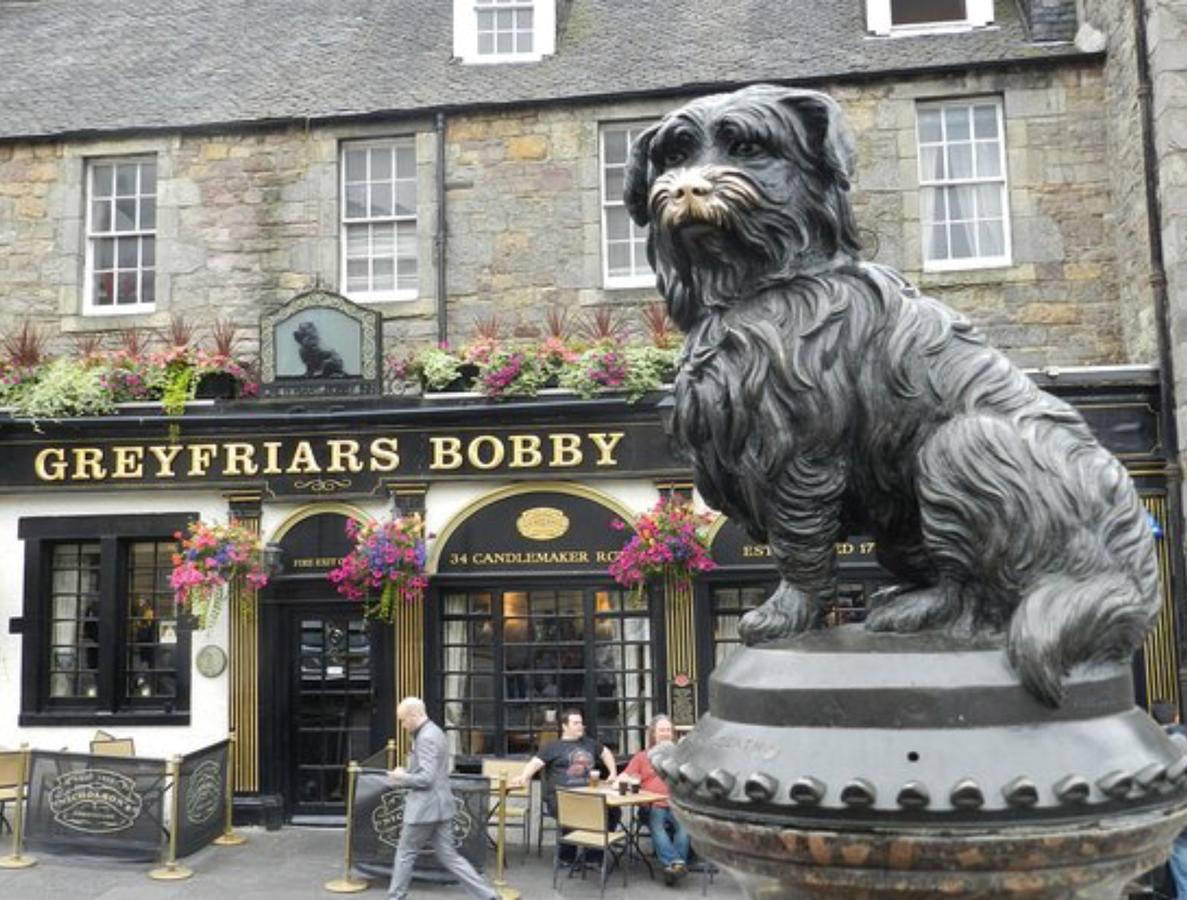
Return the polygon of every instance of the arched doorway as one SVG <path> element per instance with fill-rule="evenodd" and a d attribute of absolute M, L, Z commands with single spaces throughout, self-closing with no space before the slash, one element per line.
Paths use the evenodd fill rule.
<path fill-rule="evenodd" d="M 391 628 L 364 620 L 360 604 L 339 597 L 326 575 L 352 547 L 344 529 L 348 520 L 364 518 L 358 510 L 341 504 L 319 504 L 293 514 L 277 531 L 272 540 L 284 549 L 284 571 L 261 598 L 261 740 L 264 777 L 270 791 L 282 795 L 286 820 L 297 823 L 337 824 L 343 820 L 346 797 L 345 767 L 349 761 L 366 759 L 394 733 L 391 711 Z"/>

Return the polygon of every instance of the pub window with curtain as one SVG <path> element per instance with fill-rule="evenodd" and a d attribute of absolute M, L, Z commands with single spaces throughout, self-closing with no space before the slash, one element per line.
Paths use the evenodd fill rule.
<path fill-rule="evenodd" d="M 18 532 L 25 545 L 25 594 L 21 629 L 23 636 L 22 723 L 75 725 L 114 720 L 131 724 L 188 724 L 190 644 L 188 631 L 179 626 L 178 610 L 169 583 L 175 532 L 181 531 L 196 514 L 160 514 L 128 517 L 98 516 L 23 518 Z"/>

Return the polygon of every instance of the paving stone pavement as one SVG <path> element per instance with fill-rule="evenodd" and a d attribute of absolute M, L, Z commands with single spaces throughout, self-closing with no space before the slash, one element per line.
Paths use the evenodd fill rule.
<path fill-rule="evenodd" d="M 343 833 L 339 829 L 288 827 L 272 832 L 251 828 L 238 829 L 250 839 L 244 846 L 229 848 L 208 847 L 183 861 L 196 874 L 181 882 L 157 882 L 146 877 L 151 865 L 77 859 L 33 853 L 39 864 L 25 870 L 0 870 L 0 899 L 5 900 L 159 900 L 166 898 L 217 898 L 223 900 L 330 898 L 336 896 L 323 888 L 325 882 L 342 877 Z M 542 859 L 531 853 L 525 861 L 521 846 L 511 845 L 506 880 L 526 900 L 588 900 L 599 897 L 597 877 L 563 879 L 557 892 L 551 888 L 551 858 L 547 847 Z M 669 889 L 659 879 L 649 880 L 646 869 L 636 862 L 628 867 L 628 886 L 624 889 L 620 872 L 612 872 L 605 895 L 608 900 L 696 900 L 702 896 L 701 876 L 694 872 Z M 417 882 L 413 883 L 412 898 L 465 898 L 457 886 Z M 727 872 L 717 874 L 705 897 L 741 899 L 744 895 Z M 387 881 L 373 880 L 369 890 L 350 896 L 383 898 Z M 0 857 L 10 854 L 7 834 L 0 841 Z M 487 876 L 494 871 L 492 859 Z"/>

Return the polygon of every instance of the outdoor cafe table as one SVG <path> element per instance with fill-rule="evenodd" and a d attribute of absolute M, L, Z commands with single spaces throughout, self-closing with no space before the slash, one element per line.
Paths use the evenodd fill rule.
<path fill-rule="evenodd" d="M 668 800 L 668 795 L 640 790 L 636 792 L 620 793 L 617 786 L 607 784 L 596 787 L 567 788 L 577 793 L 599 794 L 605 797 L 607 806 L 611 808 L 624 808 L 632 810 L 639 808 L 648 807 L 657 802 Z M 630 824 L 625 830 L 628 855 L 637 856 L 647 866 L 650 877 L 654 877 L 652 866 L 642 850 L 639 839 L 641 821 L 637 813 L 632 812 Z"/>

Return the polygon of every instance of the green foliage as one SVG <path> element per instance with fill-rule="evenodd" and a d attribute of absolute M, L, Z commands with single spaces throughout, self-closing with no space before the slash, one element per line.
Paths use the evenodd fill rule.
<path fill-rule="evenodd" d="M 651 345 L 649 346 L 631 346 L 626 348 L 626 375 L 623 384 L 628 400 L 634 401 L 639 399 L 647 393 L 661 388 L 663 384 L 671 381 L 679 353 L 678 348 L 668 348 Z"/>
<path fill-rule="evenodd" d="M 72 359 L 60 358 L 43 367 L 35 380 L 27 381 L 6 400 L 13 408 L 14 415 L 32 419 L 43 419 L 113 414 L 115 406 L 105 379 L 105 369 L 101 366 L 85 366 Z"/>
<path fill-rule="evenodd" d="M 197 385 L 194 368 L 180 360 L 174 360 L 165 366 L 161 398 L 162 409 L 170 416 L 179 416 L 184 414 L 186 403 L 193 400 Z"/>
<path fill-rule="evenodd" d="M 447 350 L 439 347 L 429 347 L 417 354 L 412 367 L 418 374 L 426 390 L 442 390 L 459 377 L 461 361 Z"/>

